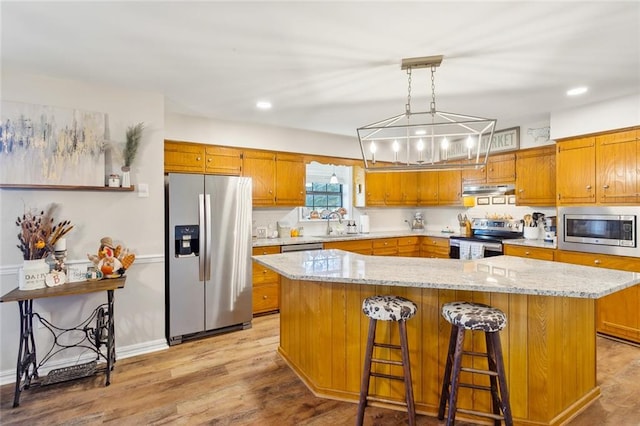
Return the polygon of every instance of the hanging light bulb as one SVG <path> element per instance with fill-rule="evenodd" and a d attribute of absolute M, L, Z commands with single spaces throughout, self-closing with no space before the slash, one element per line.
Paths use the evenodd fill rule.
<path fill-rule="evenodd" d="M 416 146 L 418 153 L 418 163 L 422 163 L 424 161 L 423 158 L 424 143 L 422 139 L 423 138 L 420 138 L 417 143 L 417 146 Z"/>
<path fill-rule="evenodd" d="M 471 149 L 473 148 L 474 144 L 473 138 L 469 135 L 466 141 L 466 145 L 468 153 L 468 159 L 471 159 Z"/>
<path fill-rule="evenodd" d="M 339 181 L 337 176 L 335 172 L 335 168 L 334 166 L 334 171 L 331 177 L 330 178 L 329 183 L 332 184 L 339 184 Z"/>
<path fill-rule="evenodd" d="M 375 163 L 375 154 L 377 150 L 377 147 L 373 141 L 372 141 L 370 145 L 370 151 L 372 155 L 372 162 Z"/>
<path fill-rule="evenodd" d="M 398 153 L 400 149 L 400 146 L 396 139 L 395 139 L 392 145 L 392 149 L 394 153 L 394 162 L 398 163 Z"/>
<path fill-rule="evenodd" d="M 449 142 L 446 137 L 442 139 L 441 144 L 441 149 L 443 152 L 442 154 L 443 158 L 441 159 L 445 160 L 448 158 L 448 154 Z"/>

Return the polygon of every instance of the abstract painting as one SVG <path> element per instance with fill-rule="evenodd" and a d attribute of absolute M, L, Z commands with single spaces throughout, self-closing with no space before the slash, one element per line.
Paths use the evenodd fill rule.
<path fill-rule="evenodd" d="M 0 113 L 0 184 L 39 185 L 105 186 L 105 129 L 108 133 L 108 116 L 104 113 L 84 111 L 75 109 L 7 101 L 2 101 Z"/>

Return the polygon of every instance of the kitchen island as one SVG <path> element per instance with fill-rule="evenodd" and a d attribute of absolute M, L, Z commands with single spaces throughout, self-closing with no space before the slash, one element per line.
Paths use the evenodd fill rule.
<path fill-rule="evenodd" d="M 361 377 L 368 322 L 361 310 L 362 299 L 375 294 L 396 294 L 412 300 L 419 306 L 417 316 L 407 322 L 416 409 L 421 413 L 436 416 L 450 332 L 449 324 L 440 316 L 440 307 L 449 301 L 464 300 L 490 304 L 503 310 L 508 317 L 508 324 L 501 334 L 513 415 L 516 425 L 557 425 L 565 422 L 600 395 L 596 380 L 595 325 L 595 299 L 639 283 L 640 274 L 506 256 L 472 260 L 410 258 L 367 256 L 336 250 L 325 250 L 258 256 L 253 259 L 281 274 L 280 327 L 280 353 L 315 395 L 357 402 Z M 458 407 L 490 412 L 489 394 L 469 389 L 461 389 Z M 373 380 L 374 393 L 390 397 L 403 398 L 403 384 Z M 383 322 L 378 329 L 388 339 L 398 341 L 397 328 Z M 468 349 L 483 348 L 484 341 L 480 335 L 467 339 Z M 482 367 L 479 360 L 474 360 L 474 367 Z M 477 378 L 477 383 L 484 384 L 484 378 Z"/>

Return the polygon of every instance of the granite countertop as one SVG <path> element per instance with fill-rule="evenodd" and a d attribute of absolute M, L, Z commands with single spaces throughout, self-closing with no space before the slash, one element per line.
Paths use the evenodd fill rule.
<path fill-rule="evenodd" d="M 400 230 L 398 231 L 386 231 L 352 234 L 347 234 L 331 236 L 308 236 L 288 238 L 271 238 L 253 239 L 252 246 L 257 247 L 277 245 L 287 245 L 311 243 L 341 241 L 362 240 L 384 238 L 394 238 L 412 236 L 423 236 L 449 238 L 451 236 L 459 236 L 459 233 L 449 233 L 438 231 L 419 231 Z"/>
<path fill-rule="evenodd" d="M 442 259 L 376 256 L 369 256 L 338 250 L 322 250 L 318 251 L 305 251 L 280 254 L 253 256 L 255 261 L 274 270 L 287 278 L 297 280 L 428 288 L 568 297 L 595 299 L 640 283 L 640 273 L 628 272 L 509 256 L 499 256 L 474 260 Z"/>

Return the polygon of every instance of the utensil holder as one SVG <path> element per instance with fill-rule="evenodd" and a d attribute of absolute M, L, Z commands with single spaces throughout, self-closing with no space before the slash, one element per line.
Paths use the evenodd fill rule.
<path fill-rule="evenodd" d="M 527 239 L 539 239 L 540 235 L 540 228 L 538 227 L 525 227 L 523 228 L 524 238 Z"/>

